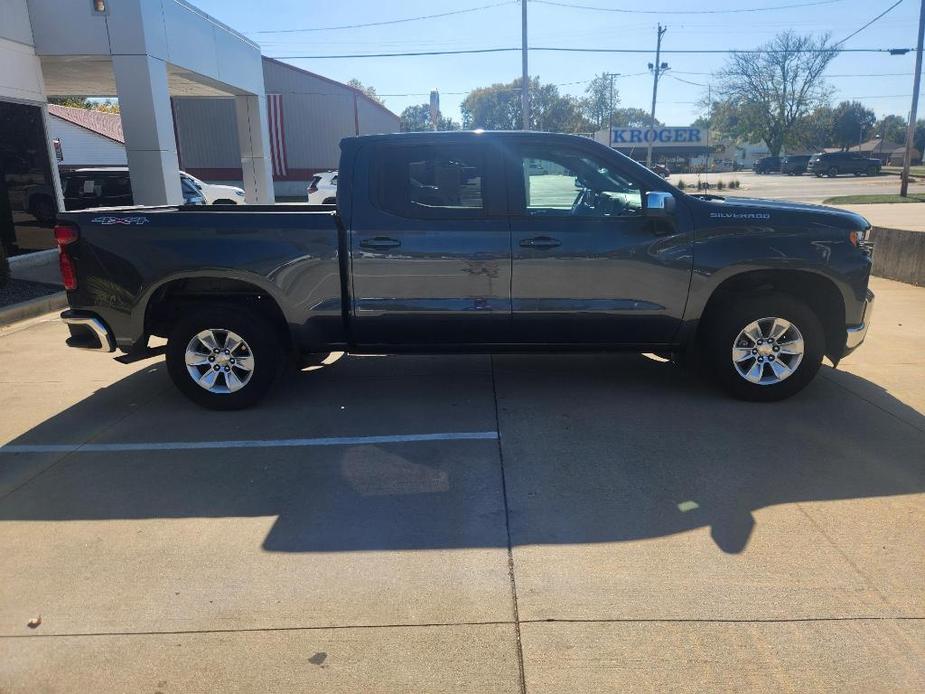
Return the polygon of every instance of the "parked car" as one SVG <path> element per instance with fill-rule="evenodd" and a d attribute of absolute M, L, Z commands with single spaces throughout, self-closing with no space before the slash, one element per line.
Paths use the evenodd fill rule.
<path fill-rule="evenodd" d="M 667 166 L 663 164 L 657 163 L 651 166 L 651 170 L 660 176 L 665 179 L 670 178 L 671 172 Z"/>
<path fill-rule="evenodd" d="M 66 211 L 103 207 L 129 206 L 134 205 L 129 174 L 127 167 L 105 167 L 89 168 L 61 171 L 60 176 Z M 182 194 L 186 205 L 205 205 L 205 199 L 200 190 L 186 177 L 181 174 L 180 178 Z"/>
<path fill-rule="evenodd" d="M 206 204 L 244 204 L 245 191 L 240 187 L 218 184 L 209 184 L 184 171 L 180 171 L 181 179 L 185 178 L 196 188 L 201 192 Z"/>
<path fill-rule="evenodd" d="M 307 199 L 309 204 L 336 204 L 338 171 L 328 171 L 314 175 L 307 189 Z"/>
<path fill-rule="evenodd" d="M 863 342 L 871 317 L 869 222 L 846 210 L 777 201 L 685 194 L 654 173 L 604 145 L 582 137 L 534 132 L 446 132 L 354 137 L 341 141 L 343 181 L 335 210 L 323 211 L 311 206 L 256 206 L 218 213 L 214 207 L 62 214 L 55 231 L 70 309 L 62 314 L 70 346 L 147 357 L 150 336 L 166 337 L 167 371 L 177 388 L 205 408 L 236 409 L 253 404 L 267 392 L 282 366 L 295 358 L 338 350 L 352 353 L 616 350 L 699 356 L 722 386 L 742 399 L 768 401 L 791 396 L 812 381 L 825 355 L 836 363 Z M 539 161 L 546 175 L 531 175 L 531 161 Z"/>
<path fill-rule="evenodd" d="M 860 152 L 832 152 L 814 154 L 810 159 L 807 165 L 807 171 L 814 174 L 818 177 L 825 175 L 831 177 L 846 174 L 875 176 L 880 174 L 882 164 L 879 159 L 864 157 Z"/>
<path fill-rule="evenodd" d="M 781 170 L 781 158 L 776 156 L 769 156 L 757 159 L 753 164 L 753 171 L 757 174 L 764 174 L 780 172 Z"/>
<path fill-rule="evenodd" d="M 810 159 L 810 155 L 791 155 L 785 157 L 782 161 L 781 168 L 781 172 L 788 175 L 801 175 L 806 172 L 808 163 Z"/>

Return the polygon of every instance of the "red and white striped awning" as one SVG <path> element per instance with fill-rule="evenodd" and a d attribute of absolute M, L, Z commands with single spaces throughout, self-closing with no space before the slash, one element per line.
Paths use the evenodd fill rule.
<path fill-rule="evenodd" d="M 267 100 L 272 166 L 273 177 L 288 175 L 288 165 L 286 153 L 285 130 L 283 111 L 283 100 L 281 94 L 267 94 Z"/>

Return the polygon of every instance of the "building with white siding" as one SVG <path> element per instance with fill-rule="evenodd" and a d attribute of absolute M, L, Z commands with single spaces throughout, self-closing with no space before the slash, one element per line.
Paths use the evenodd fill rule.
<path fill-rule="evenodd" d="M 128 162 L 125 149 L 125 141 L 122 129 L 121 119 L 118 113 L 112 113 L 48 104 L 48 132 L 53 144 L 58 165 L 63 167 L 74 168 L 93 166 L 126 166 Z"/>
<path fill-rule="evenodd" d="M 267 96 L 271 154 L 275 195 L 304 198 L 308 182 L 315 173 L 337 168 L 339 161 L 339 143 L 342 138 L 356 135 L 398 132 L 400 117 L 357 89 L 277 60 L 263 57 L 263 75 Z M 205 181 L 237 184 L 241 179 L 233 106 L 229 100 L 188 97 L 174 97 L 173 102 L 180 167 Z"/>

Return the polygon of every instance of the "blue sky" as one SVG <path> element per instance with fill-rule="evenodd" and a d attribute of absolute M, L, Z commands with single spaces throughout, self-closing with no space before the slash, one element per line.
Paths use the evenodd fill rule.
<path fill-rule="evenodd" d="M 467 49 L 520 46 L 520 2 L 512 2 L 455 16 L 376 27 L 291 33 L 260 33 L 265 31 L 325 27 L 391 20 L 489 5 L 502 0 L 392 0 L 362 0 L 331 2 L 320 0 L 192 0 L 200 8 L 260 43 L 264 54 L 272 57 L 304 55 Z M 829 31 L 838 41 L 889 7 L 896 0 L 836 0 L 805 7 L 732 14 L 675 14 L 694 9 L 699 5 L 655 0 L 651 4 L 598 0 L 558 0 L 567 4 L 651 11 L 658 14 L 600 12 L 531 2 L 529 6 L 530 45 L 654 49 L 657 22 L 668 26 L 663 49 L 742 49 L 755 47 L 789 27 L 801 33 Z M 408 105 L 425 102 L 430 88 L 440 89 L 443 113 L 459 118 L 458 104 L 469 89 L 497 82 L 507 82 L 520 74 L 520 53 L 476 55 L 347 59 L 286 59 L 291 63 L 342 82 L 354 77 L 384 93 L 386 105 L 397 113 Z M 857 98 L 880 114 L 909 112 L 915 54 L 900 55 L 843 53 L 831 63 L 829 84 L 837 89 L 836 98 Z M 578 54 L 531 52 L 530 74 L 558 85 L 561 92 L 582 95 L 586 81 L 602 70 L 632 75 L 616 81 L 622 105 L 648 108 L 652 84 L 646 66 L 655 56 L 639 54 Z M 709 73 L 722 65 L 722 55 L 665 55 L 673 70 L 660 84 L 657 118 L 671 125 L 688 125 L 698 114 L 697 102 L 706 88 L 683 82 L 709 83 Z M 919 0 L 905 0 L 893 11 L 846 43 L 845 48 L 886 48 L 915 46 Z M 702 0 L 699 10 L 748 9 L 825 0 Z"/>

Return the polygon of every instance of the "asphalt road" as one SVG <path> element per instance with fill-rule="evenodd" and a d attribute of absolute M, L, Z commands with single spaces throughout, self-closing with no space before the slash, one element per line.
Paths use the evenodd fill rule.
<path fill-rule="evenodd" d="M 199 410 L 173 391 L 158 360 L 123 366 L 102 355 L 67 350 L 61 324 L 45 318 L 0 333 L 0 692 L 304 692 L 903 691 L 925 691 L 925 355 L 925 289 L 875 279 L 879 305 L 867 343 L 836 371 L 826 366 L 813 386 L 789 401 L 766 406 L 732 401 L 684 371 L 641 355 L 540 356 L 349 357 L 287 379 L 259 409 L 227 414 Z"/>

